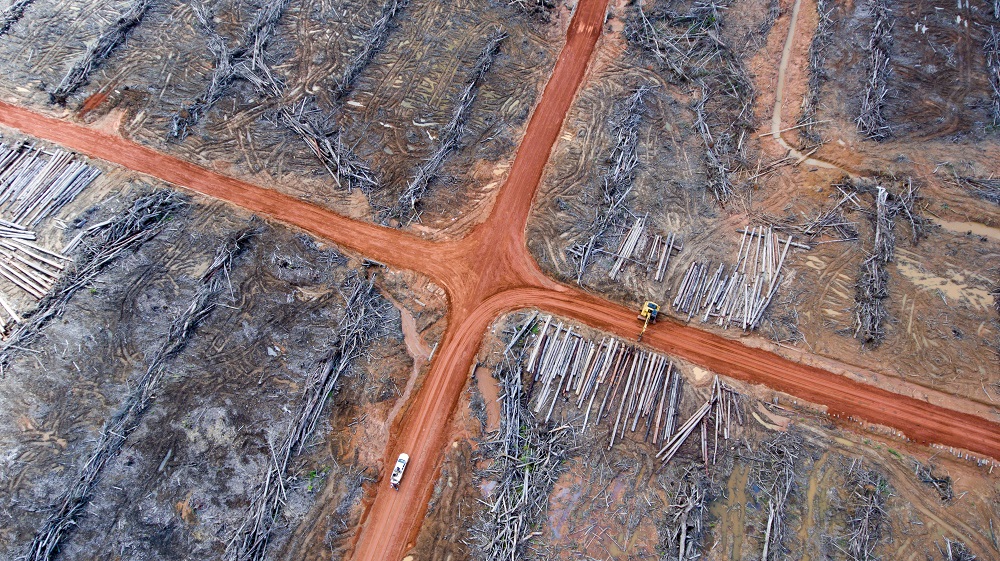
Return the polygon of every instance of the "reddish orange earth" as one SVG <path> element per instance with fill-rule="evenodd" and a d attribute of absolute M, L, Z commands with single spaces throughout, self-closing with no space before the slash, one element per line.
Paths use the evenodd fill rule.
<path fill-rule="evenodd" d="M 487 220 L 460 241 L 429 242 L 400 231 L 351 220 L 319 206 L 268 189 L 231 178 L 137 144 L 125 138 L 0 102 L 0 123 L 95 158 L 99 158 L 284 222 L 384 263 L 426 274 L 446 290 L 449 300 L 448 327 L 424 385 L 392 433 L 396 435 L 385 452 L 383 465 L 390 466 L 401 451 L 411 456 L 405 482 L 397 493 L 383 480 L 363 521 L 353 552 L 354 560 L 399 559 L 412 544 L 425 514 L 448 434 L 448 428 L 485 329 L 501 313 L 532 306 L 629 338 L 635 336 L 634 311 L 547 278 L 528 254 L 524 228 L 547 160 L 584 75 L 604 22 L 608 0 L 580 0 L 569 27 L 567 41 L 531 119 L 508 177 Z M 670 320 L 652 326 L 643 339 L 649 346 L 733 378 L 761 384 L 828 408 L 829 413 L 896 428 L 915 441 L 959 447 L 1000 460 L 1000 424 L 871 386 Z"/>

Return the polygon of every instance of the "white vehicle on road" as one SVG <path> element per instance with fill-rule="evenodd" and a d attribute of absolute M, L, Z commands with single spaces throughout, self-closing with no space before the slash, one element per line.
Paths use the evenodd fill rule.
<path fill-rule="evenodd" d="M 399 454 L 399 456 L 390 477 L 390 484 L 393 488 L 398 490 L 400 482 L 403 476 L 409 457 L 406 453 Z"/>

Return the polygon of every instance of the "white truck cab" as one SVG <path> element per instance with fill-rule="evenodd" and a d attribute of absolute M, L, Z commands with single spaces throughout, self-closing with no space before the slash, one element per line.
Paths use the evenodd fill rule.
<path fill-rule="evenodd" d="M 390 477 L 390 484 L 393 488 L 398 490 L 400 482 L 403 476 L 409 457 L 406 453 L 401 453 L 398 458 Z"/>

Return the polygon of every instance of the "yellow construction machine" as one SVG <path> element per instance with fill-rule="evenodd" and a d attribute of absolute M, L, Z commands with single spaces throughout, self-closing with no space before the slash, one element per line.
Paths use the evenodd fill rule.
<path fill-rule="evenodd" d="M 650 323 L 656 323 L 659 310 L 659 305 L 653 302 L 646 301 L 642 307 L 637 318 L 638 320 L 643 322 L 643 327 L 637 339 L 637 342 L 641 342 L 643 336 Z"/>

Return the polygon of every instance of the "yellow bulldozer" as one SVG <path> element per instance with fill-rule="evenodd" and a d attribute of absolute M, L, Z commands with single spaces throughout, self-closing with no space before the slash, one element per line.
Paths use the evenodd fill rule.
<path fill-rule="evenodd" d="M 643 304 L 637 317 L 638 320 L 643 322 L 643 326 L 637 338 L 637 342 L 641 342 L 643 336 L 650 323 L 656 323 L 659 310 L 659 305 L 653 302 L 647 301 Z"/>

